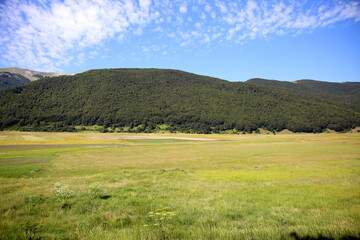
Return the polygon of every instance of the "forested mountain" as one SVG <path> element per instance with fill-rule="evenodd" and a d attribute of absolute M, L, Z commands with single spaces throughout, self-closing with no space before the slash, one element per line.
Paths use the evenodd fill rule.
<path fill-rule="evenodd" d="M 293 82 L 288 82 L 255 78 L 247 81 L 247 83 L 250 83 L 268 87 L 275 89 L 286 91 L 313 97 L 327 100 L 332 101 L 331 104 L 336 104 L 340 106 L 347 107 L 354 109 L 360 113 L 360 82 L 352 82 L 336 83 L 319 81 L 309 80 L 300 80 Z"/>
<path fill-rule="evenodd" d="M 0 68 L 0 90 L 16 86 L 20 86 L 25 84 L 31 81 L 33 81 L 46 77 L 52 77 L 64 75 L 70 75 L 72 74 L 59 73 L 45 72 L 41 72 L 27 69 L 19 68 Z"/>
<path fill-rule="evenodd" d="M 0 72 L 0 90 L 8 88 L 20 86 L 21 86 L 31 81 L 21 75 L 7 72 Z"/>
<path fill-rule="evenodd" d="M 102 70 L 93 70 L 71 76 L 62 76 L 51 78 L 44 78 L 19 87 L 3 90 L 0 99 L 0 129 L 9 129 L 48 130 L 54 131 L 69 130 L 72 126 L 81 125 L 100 125 L 106 127 L 122 127 L 127 126 L 138 131 L 151 131 L 157 126 L 165 123 L 170 131 L 196 132 L 201 133 L 217 132 L 228 129 L 235 129 L 239 131 L 250 132 L 261 127 L 272 131 L 277 130 L 287 129 L 297 132 L 319 132 L 327 128 L 338 130 L 343 130 L 360 125 L 360 113 L 350 109 L 342 107 L 311 97 L 300 97 L 300 95 L 249 83 L 227 81 L 174 70 L 148 69 L 106 69 Z"/>

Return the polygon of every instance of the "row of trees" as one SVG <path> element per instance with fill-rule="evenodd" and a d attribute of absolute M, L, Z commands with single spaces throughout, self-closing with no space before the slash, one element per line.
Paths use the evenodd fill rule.
<path fill-rule="evenodd" d="M 253 124 L 245 125 L 237 125 L 233 128 L 228 125 L 220 125 L 213 127 L 199 123 L 183 125 L 165 125 L 166 127 L 151 124 L 147 125 L 133 125 L 120 127 L 116 124 L 109 126 L 111 127 L 103 126 L 95 128 L 96 131 L 103 132 L 117 132 L 140 133 L 151 133 L 163 131 L 174 132 L 207 134 L 215 133 L 260 133 L 259 128 Z M 9 130 L 32 131 L 59 132 L 73 132 L 77 131 L 88 130 L 89 128 L 85 127 L 79 128 L 74 125 L 68 125 L 63 122 L 50 123 L 42 122 L 41 124 L 25 125 L 27 126 L 14 125 L 7 127 L 1 127 L 0 130 Z M 264 129 L 275 133 L 285 129 L 295 132 L 305 132 L 320 133 L 328 129 L 338 131 L 344 131 L 356 127 L 353 126 L 346 128 L 339 124 L 329 124 L 328 127 L 321 127 L 303 126 L 299 128 L 298 126 L 294 127 L 270 129 L 271 128 L 264 128 Z"/>

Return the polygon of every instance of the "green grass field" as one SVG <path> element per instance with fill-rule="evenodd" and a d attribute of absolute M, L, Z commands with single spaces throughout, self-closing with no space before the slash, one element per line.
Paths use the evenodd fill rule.
<path fill-rule="evenodd" d="M 125 136 L 129 134 L 71 133 L 40 133 L 0 132 L 0 239 L 294 239 L 360 239 L 360 133 L 334 134 L 248 135 L 205 135 L 165 134 L 160 136 L 219 139 L 223 141 L 200 141 L 176 139 L 88 139 L 83 136 Z"/>

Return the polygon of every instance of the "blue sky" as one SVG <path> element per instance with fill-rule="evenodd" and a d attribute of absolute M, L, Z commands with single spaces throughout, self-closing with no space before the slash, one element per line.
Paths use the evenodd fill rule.
<path fill-rule="evenodd" d="M 243 81 L 256 77 L 289 81 L 307 78 L 332 82 L 360 81 L 360 0 L 281 0 L 277 1 L 233 0 L 74 0 L 0 0 L 0 55 L 0 67 L 20 67 L 43 71 L 75 73 L 98 68 L 166 68 L 177 69 L 220 78 L 232 81 Z"/>

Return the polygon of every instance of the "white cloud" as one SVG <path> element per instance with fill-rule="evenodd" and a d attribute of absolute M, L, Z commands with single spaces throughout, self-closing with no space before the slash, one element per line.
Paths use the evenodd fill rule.
<path fill-rule="evenodd" d="M 147 11 L 148 11 L 151 3 L 151 0 L 139 0 L 140 4 L 140 6 L 141 8 L 146 10 Z"/>
<path fill-rule="evenodd" d="M 68 64 L 85 62 L 88 58 L 92 58 L 96 55 L 90 53 L 98 46 L 106 43 L 107 39 L 115 39 L 120 44 L 126 44 L 133 35 L 138 39 L 146 39 L 147 44 L 160 39 L 167 39 L 167 45 L 187 46 L 193 44 L 237 44 L 252 39 L 269 37 L 279 35 L 297 35 L 305 32 L 311 32 L 319 28 L 323 28 L 344 20 L 348 23 L 360 21 L 360 2 L 356 0 L 325 0 L 311 1 L 275 0 L 260 1 L 250 0 L 226 1 L 217 0 L 211 1 L 201 0 L 191 1 L 156 0 L 6 0 L 0 7 L 0 34 L 1 56 L 0 63 L 5 66 L 17 66 L 52 71 L 60 69 Z M 154 39 L 147 39 L 150 35 Z"/>
<path fill-rule="evenodd" d="M 187 8 L 186 3 L 182 3 L 184 4 L 181 4 L 179 8 L 179 12 L 184 14 L 187 13 Z"/>
<path fill-rule="evenodd" d="M 210 12 L 212 9 L 209 3 L 208 2 L 205 6 L 205 10 L 206 12 Z"/>
<path fill-rule="evenodd" d="M 210 37 L 206 34 L 205 33 L 204 40 L 202 40 L 206 43 L 210 41 Z"/>
<path fill-rule="evenodd" d="M 237 6 L 227 7 L 228 10 L 226 14 L 223 14 L 222 19 L 227 25 L 227 40 L 242 41 L 248 39 L 254 39 L 260 37 L 266 37 L 272 34 L 276 35 L 295 34 L 313 30 L 321 27 L 325 27 L 336 22 L 348 19 L 356 21 L 360 21 L 360 2 L 356 1 L 324 1 L 325 5 L 316 6 L 316 3 L 312 9 L 299 2 L 274 2 L 270 1 L 264 2 L 256 2 L 252 0 L 248 0 L 242 9 Z"/>
<path fill-rule="evenodd" d="M 134 32 L 135 35 L 137 36 L 141 36 L 143 33 L 144 32 L 142 28 L 138 27 L 140 28 L 137 28 Z"/>
<path fill-rule="evenodd" d="M 224 3 L 223 3 L 220 1 L 216 1 L 215 5 L 220 9 L 220 12 L 224 14 L 227 13 L 227 8 Z"/>
<path fill-rule="evenodd" d="M 150 11 L 150 0 L 141 0 L 138 4 L 128 0 L 123 1 L 97 0 L 63 0 L 47 1 L 45 5 L 40 3 L 36 3 L 18 0 L 12 0 L 1 6 L 1 19 L 0 23 L 3 29 L 2 35 L 10 36 L 2 42 L 4 47 L 3 60 L 9 65 L 22 66 L 39 69 L 50 70 L 57 70 L 63 65 L 69 63 L 72 59 L 70 56 L 77 54 L 77 59 L 84 59 L 85 55 L 81 55 L 81 50 L 87 47 L 93 47 L 105 40 L 121 34 L 127 31 L 130 25 L 136 25 L 140 26 L 145 24 L 153 18 Z M 143 32 L 140 27 L 134 33 L 139 35 Z"/>

